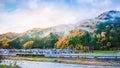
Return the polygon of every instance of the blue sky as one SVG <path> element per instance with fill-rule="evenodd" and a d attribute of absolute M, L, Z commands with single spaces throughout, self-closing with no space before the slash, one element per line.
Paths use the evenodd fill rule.
<path fill-rule="evenodd" d="M 45 28 L 61 24 L 71 24 L 81 21 L 79 20 L 87 19 L 91 19 L 106 11 L 112 10 L 116 10 L 119 11 L 120 9 L 120 0 L 0 0 L 0 31 L 1 33 L 12 32 L 18 32 L 20 33 L 32 28 Z"/>

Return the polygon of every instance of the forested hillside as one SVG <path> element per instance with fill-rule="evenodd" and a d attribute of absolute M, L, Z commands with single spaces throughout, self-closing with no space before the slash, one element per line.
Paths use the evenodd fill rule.
<path fill-rule="evenodd" d="M 18 33 L 11 33 L 1 34 L 0 37 L 0 47 L 3 48 L 37 48 L 44 48 L 49 49 L 53 48 L 62 49 L 68 49 L 85 50 L 87 48 L 91 48 L 97 50 L 115 50 L 119 48 L 120 48 L 120 16 L 120 11 L 112 11 L 105 12 L 94 19 L 89 19 L 84 21 L 78 22 L 74 24 L 67 25 L 63 25 L 52 27 L 46 28 L 44 29 L 40 28 L 36 28 L 32 29 L 20 34 Z"/>

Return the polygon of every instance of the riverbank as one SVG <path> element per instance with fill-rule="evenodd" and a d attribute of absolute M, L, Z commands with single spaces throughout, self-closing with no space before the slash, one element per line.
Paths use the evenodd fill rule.
<path fill-rule="evenodd" d="M 2 64 L 0 64 L 0 68 L 20 68 L 20 67 L 16 65 L 12 66 L 12 64 L 8 65 Z"/>
<path fill-rule="evenodd" d="M 10 60 L 21 60 L 34 61 L 48 62 L 64 63 L 71 64 L 78 64 L 91 65 L 95 65 L 108 66 L 120 66 L 120 63 L 116 62 L 111 62 L 113 61 L 109 62 L 103 62 L 97 61 L 93 60 L 95 61 L 91 60 L 93 61 L 85 60 L 67 60 L 69 59 L 65 60 L 64 58 L 52 58 L 38 57 L 22 57 L 16 56 L 18 57 L 12 56 L 6 56 L 5 59 Z"/>

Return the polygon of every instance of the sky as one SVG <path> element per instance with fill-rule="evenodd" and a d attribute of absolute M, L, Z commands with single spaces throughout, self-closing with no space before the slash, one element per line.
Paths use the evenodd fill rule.
<path fill-rule="evenodd" d="M 120 11 L 120 0 L 0 0 L 0 34 L 6 33 L 8 32 L 12 32 L 21 33 L 33 28 L 45 28 L 54 26 L 62 24 L 73 24 L 85 19 L 92 19 L 102 13 L 111 10 L 115 10 Z"/>

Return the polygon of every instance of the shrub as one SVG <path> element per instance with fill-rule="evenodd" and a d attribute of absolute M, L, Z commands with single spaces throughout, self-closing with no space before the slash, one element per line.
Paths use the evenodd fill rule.
<path fill-rule="evenodd" d="M 3 58 L 2 54 L 1 56 L 0 54 L 0 64 L 1 62 L 1 61 Z"/>
<path fill-rule="evenodd" d="M 58 62 L 57 58 L 56 60 L 55 58 L 54 62 Z"/>

